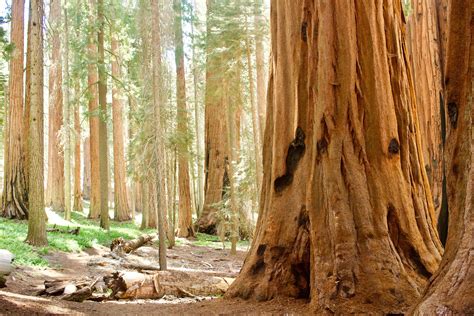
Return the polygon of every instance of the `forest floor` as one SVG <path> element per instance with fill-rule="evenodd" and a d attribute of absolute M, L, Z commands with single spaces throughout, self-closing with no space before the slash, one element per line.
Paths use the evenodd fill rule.
<path fill-rule="evenodd" d="M 45 297 L 36 295 L 44 287 L 44 280 L 78 280 L 86 276 L 93 279 L 112 272 L 124 270 L 111 259 L 107 259 L 108 245 L 112 239 L 122 235 L 126 239 L 135 237 L 141 233 L 133 224 L 122 224 L 104 235 L 100 235 L 100 231 L 88 232 L 87 226 L 95 224 L 75 213 L 72 223 L 62 223 L 59 215 L 56 219 L 54 214 L 48 213 L 51 222 L 65 227 L 77 225 L 82 228 L 78 237 L 67 234 L 47 234 L 51 245 L 47 248 L 36 250 L 21 247 L 15 243 L 22 240 L 23 223 L 15 223 L 13 229 L 5 220 L 0 221 L 0 248 L 6 248 L 15 253 L 18 259 L 16 269 L 8 278 L 7 287 L 0 291 L 0 315 L 24 314 L 45 315 L 74 314 L 113 315 L 146 315 L 150 314 L 171 315 L 188 315 L 204 314 L 211 315 L 234 314 L 306 314 L 309 310 L 306 301 L 300 300 L 280 299 L 262 303 L 235 299 L 229 300 L 218 297 L 205 297 L 179 298 L 167 296 L 157 300 L 110 301 L 100 302 L 87 301 L 80 303 L 64 301 L 56 297 Z M 240 270 L 248 247 L 246 243 L 239 244 L 237 256 L 230 256 L 228 247 L 222 248 L 223 244 L 215 237 L 200 234 L 196 240 L 177 239 L 177 245 L 167 251 L 168 266 L 170 270 L 184 271 L 204 279 L 210 276 L 235 278 Z M 158 248 L 153 242 L 138 249 L 127 258 L 145 264 L 158 266 Z M 55 239 L 61 239 L 61 244 Z"/>

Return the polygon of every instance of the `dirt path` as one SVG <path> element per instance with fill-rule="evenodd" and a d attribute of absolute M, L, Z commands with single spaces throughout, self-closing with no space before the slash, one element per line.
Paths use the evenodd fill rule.
<path fill-rule="evenodd" d="M 306 301 L 296 300 L 276 300 L 263 303 L 207 297 L 185 298 L 164 297 L 158 300 L 113 301 L 99 303 L 88 301 L 81 303 L 63 301 L 58 298 L 40 297 L 35 295 L 42 289 L 44 280 L 75 280 L 87 277 L 94 279 L 114 271 L 124 271 L 115 260 L 103 256 L 110 251 L 106 248 L 99 245 L 84 252 L 76 253 L 56 252 L 44 257 L 50 262 L 50 268 L 43 269 L 24 267 L 18 268 L 9 276 L 6 289 L 0 292 L 0 315 L 28 314 L 39 315 L 56 314 L 119 315 L 147 315 L 151 314 L 166 315 L 191 315 L 202 314 L 211 315 L 234 314 L 284 314 L 289 313 L 303 314 L 308 312 Z M 226 250 L 197 246 L 183 239 L 183 244 L 167 251 L 169 269 L 184 271 L 204 278 L 212 276 L 234 277 L 238 274 L 246 254 L 245 249 L 240 249 L 236 256 L 230 256 Z M 153 246 L 143 246 L 127 258 L 145 264 L 157 266 L 158 250 Z"/>

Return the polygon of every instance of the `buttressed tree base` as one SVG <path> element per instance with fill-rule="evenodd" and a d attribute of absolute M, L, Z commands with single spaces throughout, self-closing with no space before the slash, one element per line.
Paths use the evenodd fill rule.
<path fill-rule="evenodd" d="M 227 293 L 227 297 L 237 296 L 267 300 L 277 296 L 309 297 L 315 311 L 335 313 L 403 313 L 421 296 L 429 279 L 438 268 L 443 250 L 437 235 L 434 208 L 423 158 L 413 79 L 405 42 L 405 24 L 401 4 L 396 1 L 311 1 L 298 0 L 272 2 L 271 20 L 272 54 L 263 163 L 265 169 L 260 213 L 255 240 L 240 275 Z"/>

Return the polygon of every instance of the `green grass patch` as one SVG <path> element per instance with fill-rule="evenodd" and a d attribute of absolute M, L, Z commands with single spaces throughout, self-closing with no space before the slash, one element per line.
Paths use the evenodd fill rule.
<path fill-rule="evenodd" d="M 48 239 L 49 245 L 46 247 L 37 248 L 24 243 L 27 235 L 27 221 L 19 221 L 0 218 L 0 249 L 6 249 L 12 252 L 15 256 L 15 262 L 17 265 L 36 266 L 47 266 L 48 262 L 42 257 L 52 251 L 77 252 L 91 247 L 95 244 L 109 246 L 112 240 L 119 237 L 127 239 L 133 239 L 144 233 L 154 233 L 155 231 L 151 229 L 142 231 L 134 223 L 130 222 L 121 223 L 110 221 L 111 227 L 109 231 L 105 231 L 99 227 L 99 220 L 90 220 L 82 213 L 72 212 L 71 228 L 81 227 L 79 235 L 75 235 L 59 232 L 52 232 L 48 233 Z M 68 226 L 61 226 L 57 225 L 56 227 L 62 230 L 66 230 Z"/>

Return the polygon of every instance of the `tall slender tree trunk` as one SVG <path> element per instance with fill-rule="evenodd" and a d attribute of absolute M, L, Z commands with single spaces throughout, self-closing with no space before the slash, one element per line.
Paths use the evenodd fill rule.
<path fill-rule="evenodd" d="M 152 56 L 153 86 L 154 127 L 155 147 L 156 155 L 157 159 L 156 163 L 155 178 L 157 194 L 157 212 L 158 222 L 159 244 L 159 262 L 161 270 L 167 270 L 166 253 L 166 240 L 164 224 L 164 217 L 163 213 L 166 209 L 164 181 L 162 180 L 164 173 L 163 163 L 164 159 L 164 145 L 162 139 L 161 116 L 161 109 L 162 105 L 161 98 L 161 92 L 162 86 L 160 81 L 161 72 L 161 40 L 160 13 L 158 1 L 151 1 L 152 23 Z"/>
<path fill-rule="evenodd" d="M 149 186 L 147 182 L 144 181 L 140 183 L 140 187 L 142 188 L 141 199 L 142 197 L 141 205 L 142 203 L 142 216 L 141 229 L 144 229 L 149 228 L 149 207 L 150 209 L 149 202 Z"/>
<path fill-rule="evenodd" d="M 71 189 L 71 125 L 70 121 L 71 117 L 70 93 L 69 58 L 69 30 L 68 25 L 67 4 L 67 0 L 65 0 L 64 17 L 64 72 L 65 76 L 64 93 L 64 130 L 65 134 L 64 157 L 64 187 L 65 195 L 64 199 L 65 205 L 65 219 L 70 221 L 71 215 L 71 198 L 72 194 Z"/>
<path fill-rule="evenodd" d="M 235 169 L 234 165 L 237 161 L 236 148 L 237 145 L 236 140 L 236 131 L 237 127 L 235 118 L 236 106 L 229 105 L 229 93 L 227 93 L 226 101 L 225 102 L 227 111 L 226 116 L 228 129 L 226 132 L 228 139 L 227 143 L 228 147 L 228 151 L 230 154 L 228 164 L 228 186 L 228 190 L 231 212 L 230 235 L 231 245 L 230 254 L 234 256 L 237 252 L 237 244 L 239 237 L 239 208 L 237 195 L 237 191 L 235 183 Z M 227 82 L 224 82 L 224 87 L 228 92 L 228 86 Z"/>
<path fill-rule="evenodd" d="M 30 120 L 31 79 L 31 28 L 31 24 L 28 22 L 27 39 L 26 66 L 25 77 L 25 99 L 23 119 L 23 135 L 26 137 L 22 137 L 22 143 L 23 169 L 25 176 L 25 180 L 24 182 L 27 188 L 28 187 L 29 179 L 28 170 L 29 172 L 29 153 L 28 155 L 29 147 L 28 140 Z M 28 21 L 31 19 L 31 5 L 29 5 L 29 14 Z"/>
<path fill-rule="evenodd" d="M 408 28 L 407 45 L 410 54 L 417 105 L 417 114 L 419 118 L 424 162 L 432 192 L 436 216 L 438 217 L 442 206 L 442 183 L 443 179 L 441 125 L 441 107 L 443 96 L 442 60 L 440 56 L 441 46 L 441 40 L 438 24 L 436 0 L 426 0 L 422 1 L 416 0 L 413 4 L 413 11 L 409 18 Z"/>
<path fill-rule="evenodd" d="M 248 69 L 249 85 L 250 101 L 251 105 L 252 119 L 253 137 L 255 156 L 255 168 L 257 184 L 257 190 L 256 195 L 258 196 L 261 187 L 262 179 L 262 165 L 261 154 L 260 123 L 260 119 L 258 115 L 258 104 L 256 104 L 255 99 L 253 69 L 250 42 L 247 36 L 246 41 L 247 65 Z M 254 199 L 258 201 L 258 198 Z"/>
<path fill-rule="evenodd" d="M 123 122 L 123 102 L 118 83 L 114 82 L 112 90 L 113 133 L 114 185 L 114 203 L 115 211 L 114 219 L 118 221 L 125 221 L 130 220 L 130 210 L 128 204 L 126 180 L 126 171 L 125 158 Z M 112 74 L 113 80 L 120 80 L 121 75 L 119 59 L 120 55 L 120 50 L 119 43 L 116 38 L 114 33 L 112 33 L 112 53 L 114 56 L 112 60 Z"/>
<path fill-rule="evenodd" d="M 406 50 L 402 9 L 399 2 L 347 1 L 320 0 L 316 1 L 272 1 L 271 20 L 272 56 L 264 151 L 264 176 L 260 211 L 255 240 L 239 276 L 228 291 L 227 296 L 253 297 L 262 301 L 277 296 L 310 297 L 316 313 L 404 313 L 421 294 L 428 280 L 438 268 L 442 252 L 435 228 L 434 208 L 422 153 L 420 131 L 416 112 L 414 88 Z"/>
<path fill-rule="evenodd" d="M 81 138 L 82 133 L 81 128 L 80 113 L 80 109 L 79 82 L 76 81 L 74 91 L 75 100 L 74 107 L 74 158 L 74 185 L 73 189 L 74 195 L 73 210 L 77 212 L 82 212 L 83 210 L 82 200 L 81 177 Z M 88 149 L 84 146 L 84 152 Z M 78 78 L 75 79 L 78 80 Z"/>
<path fill-rule="evenodd" d="M 49 99 L 51 112 L 49 114 L 51 118 L 50 121 L 51 126 L 48 145 L 51 149 L 50 156 L 51 161 L 48 167 L 51 171 L 48 186 L 48 190 L 50 190 L 49 200 L 47 203 L 51 202 L 51 206 L 54 211 L 64 211 L 65 207 L 64 176 L 64 151 L 61 143 L 61 131 L 63 124 L 63 107 L 62 72 L 61 37 L 61 0 L 51 0 L 50 5 L 49 22 L 51 30 L 51 39 L 52 43 L 51 56 L 51 66 L 49 72 Z"/>
<path fill-rule="evenodd" d="M 109 176 L 108 163 L 107 123 L 107 102 L 106 98 L 107 92 L 107 78 L 104 59 L 104 30 L 105 26 L 104 9 L 104 0 L 97 0 L 97 13 L 99 26 L 98 37 L 98 62 L 99 80 L 98 89 L 100 114 L 98 127 L 99 137 L 99 166 L 100 200 L 100 227 L 107 230 L 109 229 L 109 203 L 109 184 L 108 180 Z"/>
<path fill-rule="evenodd" d="M 89 125 L 90 129 L 89 142 L 90 146 L 89 151 L 90 173 L 90 186 L 91 190 L 90 195 L 90 205 L 89 218 L 94 219 L 98 219 L 100 212 L 101 195 L 100 186 L 99 149 L 99 131 L 100 111 L 98 101 L 98 90 L 97 86 L 98 80 L 97 57 L 98 55 L 94 37 L 96 33 L 93 29 L 89 35 L 88 54 L 89 63 L 88 68 L 89 102 Z M 94 25 L 96 22 L 96 0 L 89 0 L 89 25 Z M 85 164 L 87 161 L 85 158 Z"/>
<path fill-rule="evenodd" d="M 91 184 L 92 186 L 91 179 L 91 160 L 90 151 L 91 147 L 90 142 L 90 136 L 87 136 L 84 141 L 83 149 L 84 163 L 83 161 L 84 173 L 83 184 L 82 195 L 85 200 L 91 201 Z"/>
<path fill-rule="evenodd" d="M 189 172 L 189 147 L 187 139 L 189 138 L 187 110 L 186 103 L 186 89 L 185 76 L 184 49 L 182 27 L 182 4 L 181 0 L 174 0 L 173 4 L 175 16 L 174 20 L 175 44 L 176 77 L 177 95 L 177 131 L 179 136 L 182 141 L 178 146 L 178 164 L 179 200 L 178 227 L 177 235 L 180 237 L 186 238 L 194 236 L 192 217 L 191 198 Z"/>
<path fill-rule="evenodd" d="M 29 142 L 29 187 L 29 209 L 28 230 L 26 242 L 35 246 L 42 246 L 47 245 L 46 228 L 47 217 L 44 208 L 44 164 L 43 160 L 44 148 L 43 132 L 44 128 L 43 123 L 43 36 L 42 32 L 43 26 L 43 0 L 31 0 L 31 18 L 29 22 L 31 34 L 30 57 L 31 66 L 30 105 L 30 132 L 28 136 Z"/>
<path fill-rule="evenodd" d="M 266 86 L 267 82 L 265 72 L 264 56 L 263 37 L 264 32 L 263 27 L 264 22 L 263 19 L 263 0 L 255 0 L 255 8 L 254 23 L 256 32 L 255 37 L 255 50 L 256 62 L 257 84 L 257 105 L 256 109 L 258 114 L 259 120 L 259 127 L 260 139 L 263 140 L 263 134 L 265 126 L 266 100 Z"/>
<path fill-rule="evenodd" d="M 205 106 L 205 193 L 203 210 L 197 224 L 199 231 L 212 234 L 216 234 L 216 226 L 217 222 L 216 213 L 218 208 L 216 205 L 220 203 L 224 195 L 224 186 L 227 160 L 229 156 L 227 142 L 227 137 L 223 137 L 227 129 L 227 120 L 223 119 L 226 115 L 226 109 L 223 102 L 222 80 L 222 75 L 220 72 L 219 65 L 222 61 L 209 44 L 207 46 Z M 207 36 L 209 42 L 214 41 L 212 30 L 212 23 L 215 23 L 215 18 L 213 14 L 214 0 L 207 0 L 208 17 L 207 18 Z"/>
<path fill-rule="evenodd" d="M 195 135 L 196 133 L 196 154 L 197 176 L 197 185 L 196 214 L 199 218 L 203 207 L 204 189 L 204 182 L 203 178 L 204 174 L 204 170 L 202 160 L 202 134 L 200 124 L 201 121 L 199 113 L 200 111 L 199 107 L 198 94 L 198 66 L 196 58 L 195 44 L 194 40 L 195 36 L 194 22 L 192 20 L 191 25 L 192 55 L 193 63 L 193 69 L 194 103 Z M 193 0 L 192 10 L 196 7 L 195 0 Z M 192 11 L 192 16 L 194 17 L 194 11 Z"/>
<path fill-rule="evenodd" d="M 449 209 L 449 225 L 446 249 L 440 268 L 432 279 L 421 301 L 414 309 L 414 315 L 474 315 L 474 271 L 472 261 L 474 238 L 474 139 L 473 135 L 474 111 L 474 1 L 449 0 L 448 41 L 446 59 L 446 98 L 445 107 L 447 114 L 447 134 L 445 152 L 446 163 L 447 193 Z"/>
<path fill-rule="evenodd" d="M 6 135 L 5 139 L 4 166 L 4 188 L 2 198 L 2 216 L 7 218 L 28 219 L 28 189 L 25 176 L 25 162 L 23 158 L 22 148 L 24 148 L 22 141 L 23 113 L 23 72 L 24 50 L 24 0 L 13 0 L 12 7 L 11 41 L 15 46 L 10 62 L 9 79 L 9 89 L 8 93 L 9 101 Z"/>

